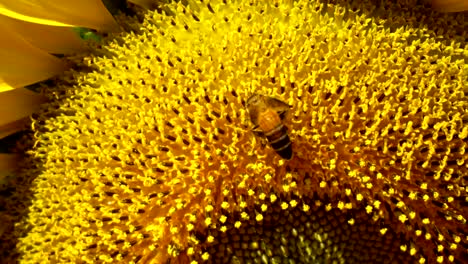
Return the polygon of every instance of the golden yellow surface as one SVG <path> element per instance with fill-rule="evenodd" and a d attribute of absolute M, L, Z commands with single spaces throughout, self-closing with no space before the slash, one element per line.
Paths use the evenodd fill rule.
<path fill-rule="evenodd" d="M 385 261 L 382 251 L 398 249 L 384 256 L 394 256 L 398 263 L 417 261 L 423 263 L 462 261 L 467 255 L 467 144 L 468 130 L 466 14 L 441 15 L 422 7 L 391 5 L 377 7 L 370 4 L 321 4 L 308 1 L 275 1 L 268 4 L 262 1 L 191 1 L 188 7 L 175 3 L 164 7 L 161 12 L 139 11 L 140 20 L 128 18 L 120 22 L 133 32 L 112 35 L 90 56 L 73 58 L 79 65 L 45 90 L 51 100 L 33 119 L 34 143 L 23 172 L 23 182 L 17 194 L 23 200 L 7 203 L 6 210 L 16 217 L 15 230 L 4 235 L 16 242 L 16 252 L 5 257 L 18 257 L 24 263 L 56 262 L 65 263 L 164 263 L 168 258 L 180 263 L 240 261 L 251 257 L 259 261 L 275 262 L 276 251 L 262 248 L 265 239 L 296 239 L 292 246 L 302 253 L 339 261 Z M 268 146 L 263 148 L 252 132 L 243 103 L 254 92 L 277 98 L 293 106 L 285 122 L 293 145 L 294 158 L 285 162 Z M 263 230 L 279 222 L 288 231 L 280 238 Z M 244 232 L 256 235 L 235 247 L 236 236 L 243 237 Z M 322 241 L 325 233 L 336 240 L 328 244 Z M 318 252 L 322 245 L 330 247 L 332 251 Z M 301 239 L 315 237 L 309 245 Z"/>

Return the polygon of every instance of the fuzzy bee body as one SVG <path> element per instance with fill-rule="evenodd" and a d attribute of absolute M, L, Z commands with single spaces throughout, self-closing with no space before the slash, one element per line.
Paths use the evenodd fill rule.
<path fill-rule="evenodd" d="M 271 147 L 275 150 L 278 155 L 287 160 L 291 159 L 293 154 L 291 142 L 287 131 L 287 127 L 283 124 L 283 120 L 290 106 L 283 102 L 277 99 L 261 95 L 255 94 L 247 100 L 246 106 L 249 113 L 251 122 L 254 124 L 253 132 L 258 135 L 266 138 Z"/>

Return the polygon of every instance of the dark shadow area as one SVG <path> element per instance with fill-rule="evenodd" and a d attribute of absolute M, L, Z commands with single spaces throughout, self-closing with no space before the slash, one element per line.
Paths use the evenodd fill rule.
<path fill-rule="evenodd" d="M 15 247 L 21 235 L 15 231 L 15 225 L 21 223 L 22 219 L 29 213 L 28 208 L 31 204 L 33 193 L 30 188 L 31 185 L 34 180 L 36 175 L 25 174 L 24 170 L 20 169 L 7 176 L 6 180 L 0 188 L 0 221 L 1 225 L 0 232 L 0 258 L 3 263 L 17 263 L 19 255 Z M 25 139 L 33 137 L 31 131 L 24 131 L 16 133 L 1 140 L 2 151 L 6 151 L 14 153 L 22 153 L 17 161 L 20 168 L 27 164 L 34 162 L 25 152 L 33 146 L 25 142 Z M 39 164 L 38 171 L 41 171 L 40 162 L 34 164 Z"/>

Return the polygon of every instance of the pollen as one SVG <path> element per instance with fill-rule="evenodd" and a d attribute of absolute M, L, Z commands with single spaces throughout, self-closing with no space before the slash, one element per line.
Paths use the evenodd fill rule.
<path fill-rule="evenodd" d="M 466 149 L 468 130 L 466 23 L 463 14 L 438 16 L 424 6 L 405 8 L 391 2 L 375 6 L 369 1 L 335 1 L 325 4 L 320 1 L 191 1 L 171 1 L 154 11 L 135 7 L 133 17 L 121 16 L 122 32 L 110 34 L 88 54 L 67 57 L 77 65 L 62 76 L 43 84 L 41 88 L 49 100 L 32 118 L 34 126 L 24 143 L 29 149 L 12 195 L 2 203 L 2 213 L 7 221 L 2 240 L 11 242 L 0 245 L 1 258 L 7 262 L 42 263 L 46 262 L 73 263 L 119 262 L 126 263 L 222 263 L 228 260 L 234 263 L 322 262 L 407 263 L 447 261 L 451 257 L 461 263 L 466 255 L 466 180 L 468 173 Z M 293 158 L 285 161 L 256 134 L 244 106 L 247 99 L 255 93 L 271 96 L 292 106 L 282 121 L 292 142 Z"/>

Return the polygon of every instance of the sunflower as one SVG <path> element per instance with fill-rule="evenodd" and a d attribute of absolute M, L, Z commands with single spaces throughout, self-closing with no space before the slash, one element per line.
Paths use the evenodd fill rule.
<path fill-rule="evenodd" d="M 130 8 L 135 14 L 115 17 L 124 31 L 109 33 L 87 53 L 66 56 L 73 66 L 49 83 L 41 84 L 42 93 L 48 100 L 32 117 L 31 133 L 25 136 L 18 147 L 26 152 L 19 175 L 3 193 L 2 228 L 2 259 L 8 262 L 127 263 L 395 263 L 460 263 L 467 258 L 466 203 L 468 167 L 465 154 L 468 135 L 466 89 L 467 77 L 466 14 L 439 14 L 422 5 L 413 5 L 301 1 L 194 1 L 158 5 L 148 2 Z M 244 101 L 253 94 L 263 94 L 286 102 L 291 108 L 284 121 L 293 144 L 294 158 L 285 161 L 252 133 Z"/>

